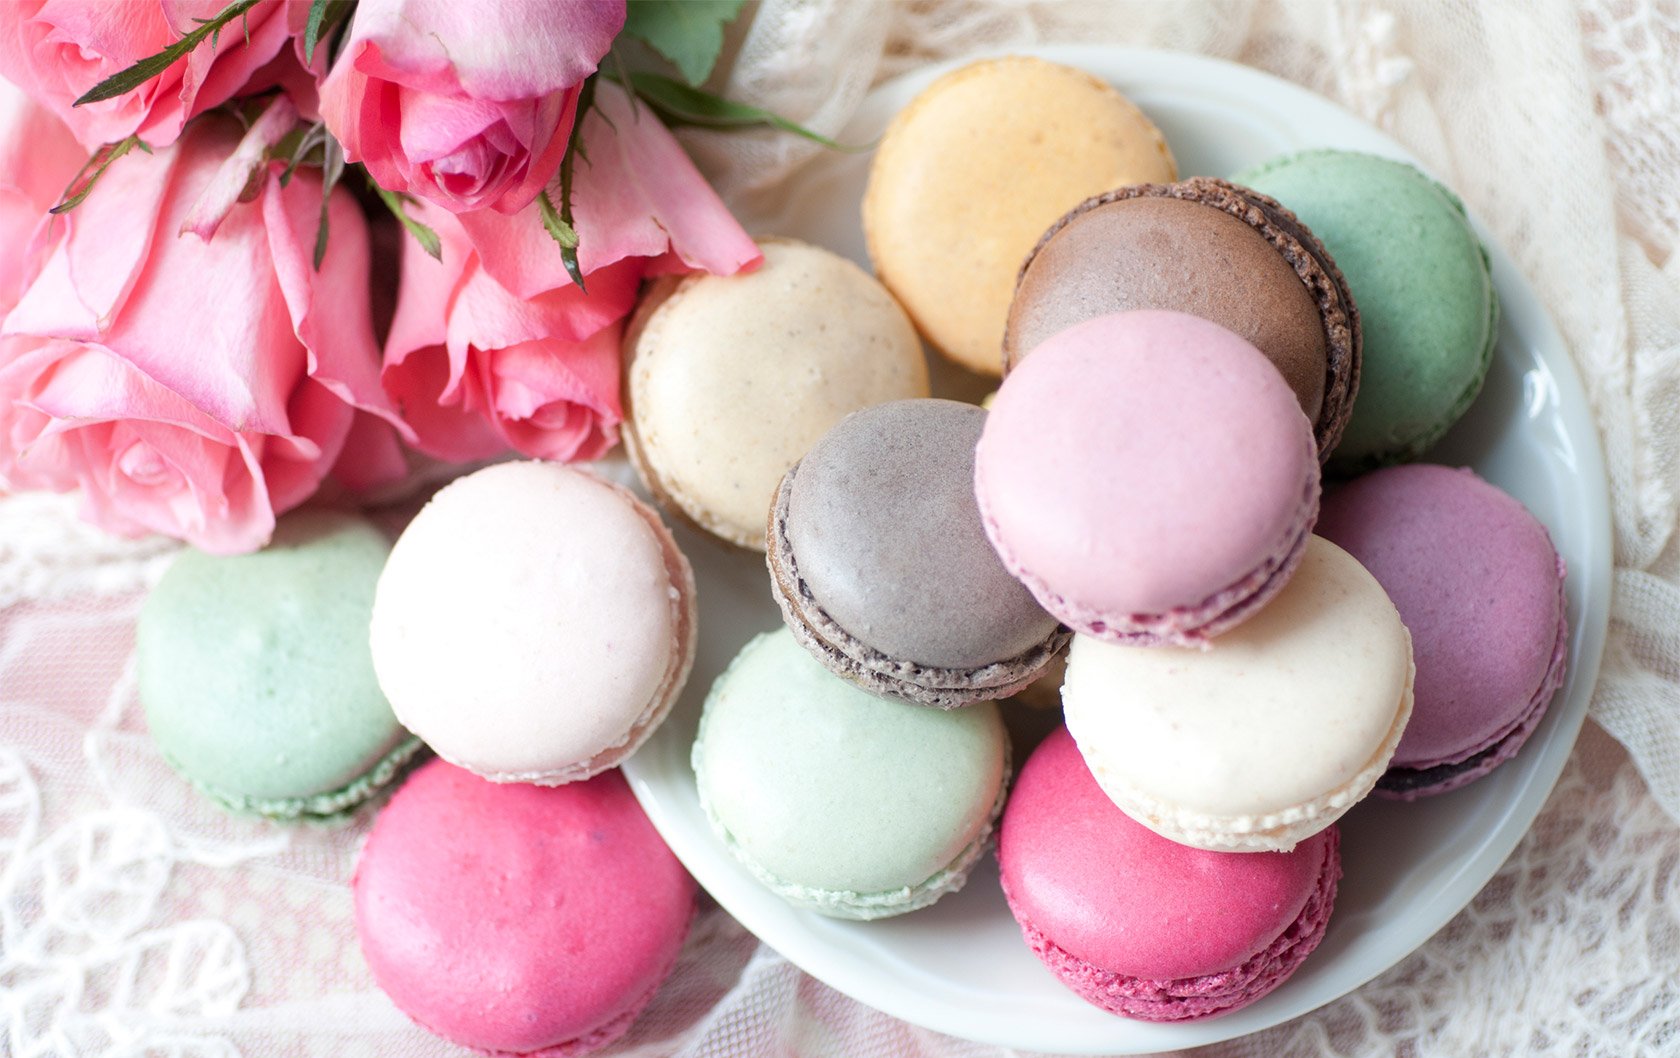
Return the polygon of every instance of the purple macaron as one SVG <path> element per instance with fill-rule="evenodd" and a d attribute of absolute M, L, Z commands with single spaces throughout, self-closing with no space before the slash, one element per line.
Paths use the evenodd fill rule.
<path fill-rule="evenodd" d="M 1376 786 L 1379 794 L 1408 800 L 1449 791 L 1473 781 L 1515 755 L 1535 729 L 1564 678 L 1567 642 L 1563 565 L 1543 525 L 1515 499 L 1465 469 L 1415 464 L 1382 469 L 1346 484 L 1325 497 L 1317 531 L 1355 556 L 1382 583 L 1412 635 L 1416 668 L 1414 711 L 1389 770 Z"/>

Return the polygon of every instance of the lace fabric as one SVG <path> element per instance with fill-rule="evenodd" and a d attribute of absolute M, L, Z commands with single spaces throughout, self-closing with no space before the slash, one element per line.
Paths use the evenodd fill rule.
<path fill-rule="evenodd" d="M 1389 131 L 1445 176 L 1494 230 L 1551 309 L 1584 375 L 1610 461 L 1617 550 L 1611 635 L 1589 725 L 1545 812 L 1492 883 L 1420 951 L 1349 996 L 1274 1030 L 1197 1052 L 1218 1058 L 1434 1054 L 1610 1056 L 1680 1054 L 1680 569 L 1680 253 L 1680 0 L 1406 0 L 1186 0 L 1182 3 L 763 0 L 733 39 L 717 87 L 831 134 L 840 130 L 871 85 L 920 64 L 983 49 L 1056 41 L 1101 41 L 1198 51 L 1258 66 L 1326 94 Z M 0 500 L 0 1054 L 40 1056 L 438 1056 L 464 1053 L 410 1025 L 373 986 L 355 946 L 347 880 L 371 811 L 340 828 L 269 826 L 222 815 L 169 772 L 148 739 L 133 694 L 133 618 L 173 548 L 157 540 L 117 541 L 79 523 L 72 497 L 20 496 Z M 916 1029 L 854 1002 L 801 973 L 708 904 L 672 980 L 615 1053 L 703 1058 L 761 1055 L 993 1058 L 1006 1052 Z M 684 138 L 746 221 L 772 213 L 779 183 L 816 149 L 795 137 L 684 131 Z"/>

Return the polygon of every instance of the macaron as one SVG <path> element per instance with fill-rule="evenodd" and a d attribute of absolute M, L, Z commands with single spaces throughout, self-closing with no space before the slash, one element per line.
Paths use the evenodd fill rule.
<path fill-rule="evenodd" d="M 1377 793 L 1406 800 L 1453 790 L 1483 776 L 1516 754 L 1537 726 L 1564 678 L 1568 637 L 1564 595 L 1564 566 L 1543 526 L 1515 499 L 1465 469 L 1419 464 L 1376 470 L 1331 492 L 1326 498 L 1319 532 L 1351 553 L 1383 585 L 1412 635 L 1417 669 L 1414 712 L 1389 768 L 1377 785 Z"/>
<path fill-rule="evenodd" d="M 696 885 L 660 838 L 616 770 L 559 788 L 492 783 L 436 759 L 411 775 L 376 818 L 356 866 L 352 887 L 356 929 L 364 957 L 376 983 L 408 1017 L 437 1035 L 483 1055 L 573 1058 L 595 1052 L 623 1036 L 669 975 L 681 951 L 695 909 Z"/>
<path fill-rule="evenodd" d="M 1272 601 L 1206 651 L 1129 647 L 1077 636 L 1071 646 L 1063 691 L 1065 720 L 1098 784 L 1124 813 L 1171 841 L 1210 850 L 1287 850 L 1323 830 L 1369 793 L 1388 767 L 1413 709 L 1413 672 L 1410 635 L 1379 582 L 1347 552 L 1315 535 L 1296 574 Z"/>
<path fill-rule="evenodd" d="M 624 338 L 626 416 L 623 433 L 626 450 L 650 493 L 666 510 L 735 545 L 763 551 L 768 510 L 782 476 L 824 433 L 848 413 L 885 401 L 928 396 L 926 357 L 908 317 L 884 287 L 852 262 L 820 247 L 785 239 L 760 240 L 764 262 L 753 272 L 727 276 L 696 274 L 657 281 L 638 307 Z"/>
<path fill-rule="evenodd" d="M 1274 990 L 1299 968 L 1325 935 L 1341 873 L 1338 829 L 1331 827 L 1302 841 L 1290 852 L 1245 854 L 1204 851 L 1173 843 L 1131 820 L 1111 803 L 1091 775 L 1066 729 L 1054 733 L 1030 756 L 1018 779 L 1000 826 L 998 852 L 1004 894 L 1032 952 L 1069 988 L 1099 1008 L 1131 1018 L 1164 1022 L 1211 1017 L 1237 1010 Z"/>
<path fill-rule="evenodd" d="M 1092 318 L 1055 334 L 1004 379 L 977 445 L 974 486 L 985 530 L 1008 570 L 1024 582 L 1045 609 L 1078 633 L 1118 643 L 1200 646 L 1238 624 L 1283 587 L 1306 545 L 1318 504 L 1319 465 L 1311 427 L 1281 374 L 1252 344 L 1217 324 L 1181 312 L 1141 310 Z"/>
<path fill-rule="evenodd" d="M 392 780 L 422 747 L 397 721 L 376 680 L 367 640 L 375 586 L 391 548 L 388 538 L 361 516 L 306 509 L 280 519 L 268 548 L 252 554 L 222 557 L 188 549 L 178 555 L 141 608 L 136 634 L 138 692 L 152 737 L 164 758 L 199 790 L 229 810 L 283 820 L 332 817 L 346 812 Z"/>
<path fill-rule="evenodd" d="M 862 209 L 863 225 L 875 271 L 902 302 L 924 337 L 947 357 L 979 374 L 1001 374 L 1000 345 L 1018 270 L 1046 226 L 1087 197 L 1122 185 L 1174 180 L 1175 162 L 1159 129 L 1138 108 L 1108 84 L 1084 71 L 1034 58 L 1015 56 L 973 62 L 937 79 L 894 119 L 882 138 L 871 167 Z"/>
<path fill-rule="evenodd" d="M 946 711 L 873 696 L 827 671 L 784 628 L 752 639 L 718 678 L 707 697 L 692 755 L 700 803 L 717 837 L 762 884 L 793 905 L 838 918 L 875 919 L 915 910 L 961 888 L 984 851 L 1003 803 L 1009 769 L 1008 740 L 995 702 Z"/>
<path fill-rule="evenodd" d="M 1138 309 L 1176 310 L 1210 320 L 1246 339 L 1276 364 L 1312 425 L 1321 457 L 1327 457 L 1344 430 L 1361 377 L 1361 317 L 1334 258 L 1297 216 L 1267 196 L 1223 180 L 1199 176 L 1179 183 L 1124 186 L 1085 200 L 1051 225 L 1025 260 L 1010 308 L 1004 343 L 1005 368 L 1010 371 L 1057 331 L 1100 315 Z"/>
<path fill-rule="evenodd" d="M 1333 470 L 1346 476 L 1378 465 L 1419 458 L 1462 416 L 1481 388 L 1491 362 L 1498 329 L 1498 303 L 1487 256 L 1457 197 L 1411 165 L 1375 156 L 1339 150 L 1314 150 L 1282 158 L 1238 175 L 1235 179 L 1281 201 L 1315 232 L 1334 257 L 1359 303 L 1365 352 L 1359 392 L 1345 433 L 1330 462 Z"/>
<path fill-rule="evenodd" d="M 893 402 L 851 414 L 827 433 L 783 478 L 770 518 L 768 562 L 775 596 L 793 636 L 831 671 L 872 693 L 947 708 L 1011 695 L 1033 681 L 1066 643 L 1068 634 L 1006 570 L 986 537 L 973 494 L 974 453 L 987 413 L 978 406 L 947 400 L 922 399 Z"/>
<path fill-rule="evenodd" d="M 576 468 L 541 461 L 497 464 L 458 479 L 438 492 L 403 531 L 377 584 L 370 634 L 374 668 L 398 718 L 442 757 L 491 780 L 551 784 L 578 781 L 615 766 L 637 748 L 664 718 L 687 678 L 695 647 L 696 619 L 692 569 L 655 513 L 625 489 Z"/>

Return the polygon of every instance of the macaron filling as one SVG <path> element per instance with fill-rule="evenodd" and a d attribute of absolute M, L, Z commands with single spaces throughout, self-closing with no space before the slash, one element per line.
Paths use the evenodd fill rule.
<path fill-rule="evenodd" d="M 386 753 L 365 773 L 343 787 L 328 791 L 292 798 L 263 798 L 229 792 L 210 785 L 194 777 L 167 750 L 159 749 L 166 763 L 200 792 L 231 812 L 256 815 L 271 819 L 331 822 L 342 818 L 402 774 L 409 765 L 417 760 L 426 747 L 420 739 L 410 736 Z"/>
<path fill-rule="evenodd" d="M 1236 967 L 1204 975 L 1173 979 L 1154 979 L 1112 972 L 1073 955 L 1022 916 L 1006 883 L 1004 894 L 1020 924 L 1023 936 L 1033 953 L 1068 987 L 1090 1003 L 1116 1014 L 1141 1020 L 1165 1022 L 1205 1018 L 1235 1011 L 1263 997 L 1292 975 L 1324 938 L 1341 875 L 1339 832 L 1333 828 L 1326 832 L 1325 856 L 1318 882 L 1296 919 L 1273 941 Z"/>

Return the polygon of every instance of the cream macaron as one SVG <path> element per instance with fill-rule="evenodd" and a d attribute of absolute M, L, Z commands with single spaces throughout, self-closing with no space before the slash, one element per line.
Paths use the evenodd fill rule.
<path fill-rule="evenodd" d="M 818 439 L 850 412 L 886 402 L 929 395 L 927 367 L 921 344 L 903 310 L 882 285 L 849 260 L 818 247 L 784 238 L 760 240 L 764 261 L 756 271 L 730 276 L 693 275 L 662 280 L 646 295 L 625 336 L 625 447 L 648 490 L 666 509 L 731 543 L 763 552 L 768 512 L 782 477 Z"/>
<path fill-rule="evenodd" d="M 1066 722 L 1098 784 L 1125 814 L 1177 843 L 1217 851 L 1286 850 L 1327 827 L 1370 792 L 1389 765 L 1413 707 L 1413 667 L 1410 635 L 1382 586 L 1346 551 L 1315 535 L 1291 581 L 1270 602 L 1207 649 L 1125 646 L 1078 636 L 1071 647 L 1063 690 Z"/>
<path fill-rule="evenodd" d="M 375 673 L 399 721 L 445 759 L 490 780 L 556 784 L 581 780 L 617 765 L 645 740 L 667 713 L 686 680 L 696 644 L 695 586 L 689 564 L 656 514 L 626 490 L 575 468 L 538 461 L 496 464 L 459 479 L 439 491 L 403 531 L 380 577 L 373 605 L 370 638 Z"/>
<path fill-rule="evenodd" d="M 906 308 L 922 334 L 946 356 L 972 370 L 994 376 L 1002 374 L 1002 342 L 1008 310 L 1021 265 L 1050 224 L 1090 196 L 1125 185 L 1175 180 L 1176 165 L 1161 132 L 1139 109 L 1107 83 L 1083 71 L 1036 58 L 1015 56 L 981 60 L 938 78 L 895 118 L 883 137 L 872 165 L 863 205 L 863 224 L 875 272 Z"/>

